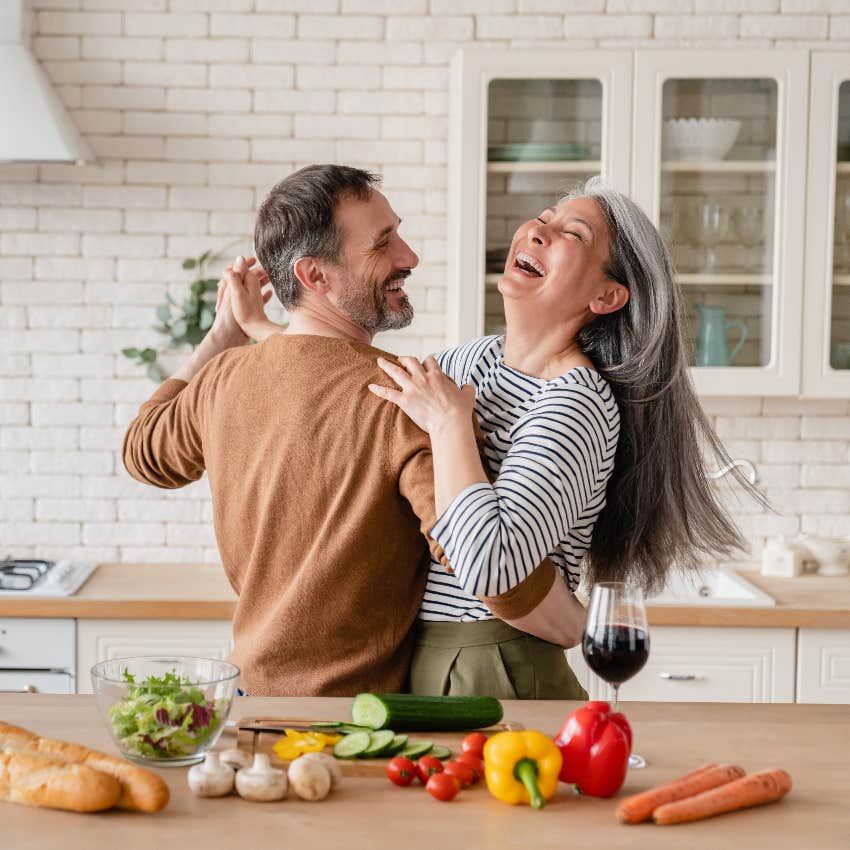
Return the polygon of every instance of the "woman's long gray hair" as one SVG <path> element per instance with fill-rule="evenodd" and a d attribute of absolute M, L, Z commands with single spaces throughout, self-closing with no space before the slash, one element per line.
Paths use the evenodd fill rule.
<path fill-rule="evenodd" d="M 600 316 L 577 336 L 581 348 L 611 386 L 619 405 L 621 424 L 614 471 L 607 486 L 606 504 L 596 522 L 586 560 L 588 581 L 631 580 L 649 591 L 661 588 L 671 566 L 697 566 L 703 554 L 729 554 L 745 545 L 740 533 L 705 478 L 703 448 L 709 449 L 721 463 L 730 459 L 700 405 L 688 369 L 690 351 L 683 332 L 682 300 L 671 257 L 657 229 L 637 204 L 596 177 L 564 198 L 589 197 L 597 202 L 607 221 L 610 238 L 608 275 L 629 289 L 629 303 L 614 314 Z M 738 473 L 739 482 L 764 505 L 764 498 Z"/>

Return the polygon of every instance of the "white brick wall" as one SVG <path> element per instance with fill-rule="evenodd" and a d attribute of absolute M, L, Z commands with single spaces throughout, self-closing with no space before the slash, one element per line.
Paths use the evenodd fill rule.
<path fill-rule="evenodd" d="M 33 0 L 33 49 L 101 161 L 95 166 L 28 165 L 0 166 L 0 537 L 8 551 L 109 561 L 216 561 L 208 486 L 205 479 L 180 491 L 158 491 L 126 476 L 119 457 L 124 428 L 153 387 L 119 349 L 158 342 L 149 326 L 166 290 L 179 297 L 187 279 L 179 261 L 233 241 L 248 250 L 254 209 L 272 183 L 296 167 L 318 160 L 346 161 L 378 169 L 421 262 L 412 285 L 418 316 L 412 328 L 377 340 L 386 347 L 423 355 L 444 345 L 448 60 L 460 45 L 582 47 L 646 44 L 820 44 L 840 49 L 850 38 L 850 0 L 271 0 Z M 765 536 L 780 533 L 850 534 L 850 402 L 747 398 L 709 400 L 706 407 L 732 453 L 755 460 L 779 516 L 740 506 L 741 523 L 757 557 Z"/>

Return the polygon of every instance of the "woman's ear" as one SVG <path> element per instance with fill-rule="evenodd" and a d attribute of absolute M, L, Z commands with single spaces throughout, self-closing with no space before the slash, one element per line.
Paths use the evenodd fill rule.
<path fill-rule="evenodd" d="M 296 277 L 304 288 L 309 290 L 318 294 L 325 294 L 329 289 L 329 283 L 320 264 L 315 257 L 305 256 L 299 258 L 295 263 L 293 267 L 293 271 Z"/>
<path fill-rule="evenodd" d="M 589 308 L 595 315 L 605 315 L 616 312 L 626 305 L 629 299 L 629 289 L 617 281 L 610 279 L 606 283 L 606 287 L 602 293 L 589 303 Z"/>

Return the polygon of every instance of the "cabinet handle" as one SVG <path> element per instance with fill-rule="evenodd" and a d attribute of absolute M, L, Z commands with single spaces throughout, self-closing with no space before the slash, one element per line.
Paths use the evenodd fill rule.
<path fill-rule="evenodd" d="M 38 691 L 36 687 L 32 685 L 26 685 L 23 689 L 0 690 L 0 693 L 37 693 Z"/>
<path fill-rule="evenodd" d="M 675 673 L 660 672 L 660 678 L 671 681 L 696 681 L 703 680 L 704 675 L 700 673 L 674 674 Z"/>

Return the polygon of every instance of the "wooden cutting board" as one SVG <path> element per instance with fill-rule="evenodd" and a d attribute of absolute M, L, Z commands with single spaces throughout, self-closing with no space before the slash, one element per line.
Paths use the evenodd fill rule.
<path fill-rule="evenodd" d="M 232 736 L 234 730 L 231 726 L 228 734 L 223 734 L 216 749 L 224 749 L 235 746 L 249 754 L 262 753 L 269 754 L 272 765 L 285 766 L 289 763 L 279 759 L 273 750 L 273 746 L 284 734 L 284 728 L 301 728 L 320 721 L 316 720 L 249 716 L 240 718 L 237 722 L 237 726 L 280 726 L 280 733 L 266 732 L 257 732 L 247 729 L 238 729 L 235 745 Z M 338 759 L 344 776 L 361 777 L 384 777 L 389 758 L 377 759 Z M 439 732 L 405 732 L 411 740 L 431 740 L 434 744 L 447 747 L 455 756 L 462 751 L 462 741 L 470 730 L 459 732 L 455 731 Z M 507 720 L 481 730 L 489 735 L 508 730 L 521 730 L 525 728 L 521 723 Z"/>

